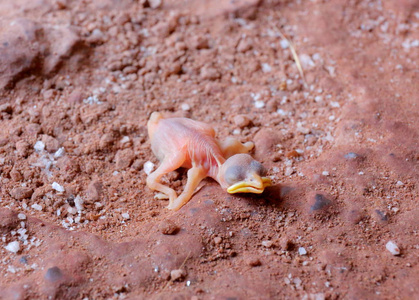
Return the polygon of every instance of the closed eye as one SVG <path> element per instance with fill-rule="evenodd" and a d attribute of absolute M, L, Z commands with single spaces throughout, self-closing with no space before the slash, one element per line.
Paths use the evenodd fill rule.
<path fill-rule="evenodd" d="M 253 160 L 250 164 L 250 168 L 257 174 L 260 176 L 265 176 L 267 172 L 265 168 L 262 164 L 255 160 Z"/>
<path fill-rule="evenodd" d="M 224 176 L 225 179 L 228 184 L 233 184 L 237 182 L 241 181 L 245 179 L 245 171 L 243 167 L 239 166 L 231 166 L 226 169 Z"/>

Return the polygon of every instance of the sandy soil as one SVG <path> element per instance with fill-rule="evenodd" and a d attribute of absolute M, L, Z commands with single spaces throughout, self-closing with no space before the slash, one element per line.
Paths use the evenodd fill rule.
<path fill-rule="evenodd" d="M 363 0 L 240 0 L 234 1 L 162 0 L 17 0 L 0 2 L 0 298 L 5 299 L 398 299 L 419 299 L 419 79 L 419 3 L 414 0 L 367 1 Z M 275 185 L 259 196 L 226 194 L 214 181 L 207 180 L 187 205 L 177 212 L 166 209 L 167 200 L 158 200 L 145 185 L 146 174 L 142 166 L 159 163 L 151 152 L 145 125 L 152 111 L 166 111 L 212 124 L 221 138 L 231 135 L 256 144 L 254 156 L 266 165 Z M 182 169 L 164 180 L 180 192 L 187 176 Z M 296 64 L 293 49 L 297 52 L 305 78 Z"/>

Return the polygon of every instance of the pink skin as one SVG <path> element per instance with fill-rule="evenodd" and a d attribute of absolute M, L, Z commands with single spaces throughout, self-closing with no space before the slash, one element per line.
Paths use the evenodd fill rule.
<path fill-rule="evenodd" d="M 151 141 L 151 149 L 161 163 L 159 167 L 147 177 L 147 184 L 149 188 L 165 194 L 169 197 L 169 209 L 177 210 L 189 201 L 200 181 L 206 177 L 210 177 L 217 181 L 225 190 L 238 178 L 253 180 L 249 174 L 256 175 L 262 172 L 261 165 L 255 161 L 247 154 L 239 154 L 249 152 L 253 147 L 253 143 L 242 144 L 235 139 L 231 138 L 221 142 L 216 140 L 214 130 L 210 125 L 185 118 L 172 118 L 164 119 L 161 113 L 156 112 L 151 115 L 148 125 L 148 131 Z M 161 176 L 181 167 L 188 168 L 188 181 L 182 194 L 178 197 L 173 189 L 160 183 Z M 226 179 L 226 170 L 228 175 Z M 234 174 L 238 172 L 242 174 Z"/>

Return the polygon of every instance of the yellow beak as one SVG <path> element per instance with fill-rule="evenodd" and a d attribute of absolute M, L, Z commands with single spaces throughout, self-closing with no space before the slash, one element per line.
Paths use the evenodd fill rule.
<path fill-rule="evenodd" d="M 238 193 L 252 193 L 261 194 L 264 190 L 267 187 L 271 186 L 272 182 L 270 178 L 266 177 L 261 177 L 255 174 L 253 175 L 254 181 L 242 181 L 235 184 L 231 186 L 227 189 L 227 192 L 231 194 Z"/>

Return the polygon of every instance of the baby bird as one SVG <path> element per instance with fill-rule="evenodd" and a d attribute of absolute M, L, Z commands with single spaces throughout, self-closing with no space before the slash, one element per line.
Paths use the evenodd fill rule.
<path fill-rule="evenodd" d="M 189 201 L 200 182 L 206 177 L 210 177 L 217 181 L 229 193 L 262 193 L 266 187 L 271 186 L 271 180 L 266 176 L 266 171 L 262 164 L 253 159 L 248 153 L 255 145 L 251 142 L 243 144 L 233 138 L 228 138 L 223 141 L 216 140 L 214 130 L 210 125 L 186 118 L 164 118 L 160 112 L 153 112 L 147 124 L 152 150 L 161 163 L 158 168 L 147 177 L 147 186 L 151 189 L 161 192 L 169 197 L 169 209 L 178 210 Z M 187 182 L 183 192 L 178 196 L 173 189 L 160 183 L 162 176 L 181 167 L 188 168 Z"/>

